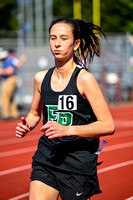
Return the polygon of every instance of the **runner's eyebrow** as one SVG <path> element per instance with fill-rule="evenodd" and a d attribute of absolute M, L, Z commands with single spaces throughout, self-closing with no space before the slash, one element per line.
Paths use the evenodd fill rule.
<path fill-rule="evenodd" d="M 65 37 L 69 38 L 69 35 L 65 34 L 61 34 L 60 37 Z M 50 37 L 58 37 L 54 34 L 51 34 Z"/>

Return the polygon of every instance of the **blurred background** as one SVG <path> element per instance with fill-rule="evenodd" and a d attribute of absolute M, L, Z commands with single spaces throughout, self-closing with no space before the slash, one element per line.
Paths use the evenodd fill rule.
<path fill-rule="evenodd" d="M 116 104 L 125 103 L 133 101 L 133 13 L 133 0 L 112 0 L 108 1 L 104 0 L 33 0 L 0 0 L 0 55 L 4 52 L 11 48 L 15 49 L 18 58 L 24 53 L 28 58 L 19 71 L 19 78 L 15 100 L 21 113 L 28 108 L 32 101 L 34 76 L 37 71 L 48 69 L 53 66 L 54 60 L 50 51 L 48 42 L 49 40 L 48 35 L 48 31 L 51 20 L 56 18 L 65 16 L 66 17 L 83 19 L 87 22 L 92 22 L 95 24 L 100 26 L 107 35 L 107 41 L 101 38 L 101 57 L 99 58 L 95 57 L 94 62 L 90 65 L 88 65 L 89 70 L 93 73 L 99 83 L 108 104 Z M 2 60 L 0 60 L 0 67 L 2 67 Z M 1 93 L 2 82 L 0 84 L 0 91 Z M 1 100 L 0 102 L 0 111 L 1 109 Z"/>

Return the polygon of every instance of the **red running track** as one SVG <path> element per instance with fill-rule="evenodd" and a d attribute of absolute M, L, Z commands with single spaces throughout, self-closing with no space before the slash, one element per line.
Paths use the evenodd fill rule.
<path fill-rule="evenodd" d="M 93 196 L 90 200 L 133 200 L 133 104 L 124 106 L 112 107 L 111 110 L 115 123 L 116 127 L 116 131 L 114 135 L 110 136 L 102 137 L 100 141 L 105 140 L 108 142 L 99 156 L 99 161 L 104 161 L 102 165 L 98 167 L 98 174 L 100 186 L 103 193 Z M 29 188 L 32 156 L 33 156 L 38 140 L 41 135 L 40 129 L 41 123 L 28 135 L 25 138 L 19 139 L 15 137 L 15 129 L 18 119 L 13 121 L 0 121 L 0 200 L 28 200 L 28 194 Z"/>

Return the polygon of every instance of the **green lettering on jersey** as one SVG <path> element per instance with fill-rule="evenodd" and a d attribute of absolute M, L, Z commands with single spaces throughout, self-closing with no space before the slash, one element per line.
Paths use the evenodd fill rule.
<path fill-rule="evenodd" d="M 49 107 L 48 105 L 48 121 L 56 121 L 62 125 L 67 126 L 68 126 L 72 124 L 72 120 L 73 116 L 71 113 L 67 112 L 62 112 L 64 113 L 58 112 L 58 106 L 54 105 L 50 105 Z"/>
<path fill-rule="evenodd" d="M 57 121 L 57 116 L 58 118 L 57 114 L 58 106 L 54 105 L 50 106 L 48 106 L 48 120 L 51 121 Z"/>
<path fill-rule="evenodd" d="M 68 126 L 72 124 L 72 114 L 68 112 L 64 113 L 59 113 L 58 123 L 59 123 L 65 126 Z"/>

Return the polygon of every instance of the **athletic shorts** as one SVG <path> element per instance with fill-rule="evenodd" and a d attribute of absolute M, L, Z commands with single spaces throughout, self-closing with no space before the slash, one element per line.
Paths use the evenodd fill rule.
<path fill-rule="evenodd" d="M 68 172 L 50 167 L 47 166 L 39 163 L 33 163 L 32 165 L 33 169 L 31 173 L 31 181 L 36 180 L 40 181 L 54 188 L 59 191 L 60 197 L 61 195 L 62 200 L 69 200 L 67 199 L 74 200 L 85 200 L 95 194 L 101 193 L 101 191 L 99 188 L 98 180 L 97 178 L 97 174 L 92 176 L 88 175 L 80 175 L 73 173 Z"/>

